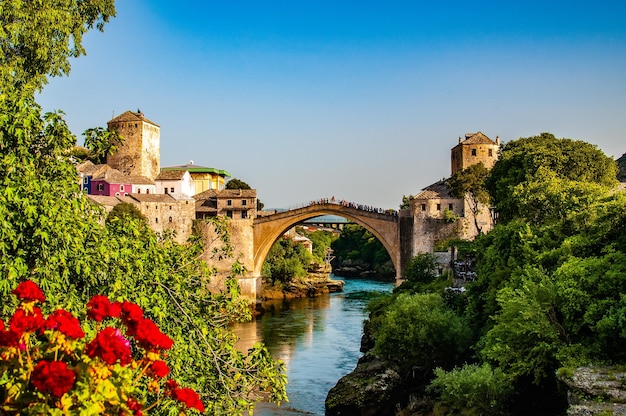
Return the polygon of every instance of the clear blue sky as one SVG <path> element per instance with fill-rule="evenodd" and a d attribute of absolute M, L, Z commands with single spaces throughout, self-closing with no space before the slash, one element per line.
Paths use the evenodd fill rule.
<path fill-rule="evenodd" d="M 74 60 L 70 77 L 53 79 L 38 99 L 46 110 L 61 109 L 81 145 L 85 128 L 100 126 L 123 111 L 141 109 L 145 116 L 161 126 L 161 166 L 183 164 L 191 160 L 196 164 L 225 170 L 254 187 L 267 207 L 286 207 L 324 197 L 335 197 L 383 208 L 398 208 L 403 195 L 415 194 L 428 185 L 450 174 L 450 149 L 458 143 L 458 136 L 477 131 L 507 141 L 546 132 L 595 144 L 615 159 L 626 152 L 626 2 L 620 1 L 373 1 L 198 1 L 126 0 L 117 3 L 118 16 L 107 25 L 104 33 L 92 32 L 85 37 L 87 56 Z"/>

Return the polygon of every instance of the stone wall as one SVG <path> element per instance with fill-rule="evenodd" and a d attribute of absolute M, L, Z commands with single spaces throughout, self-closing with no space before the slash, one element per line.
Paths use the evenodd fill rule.
<path fill-rule="evenodd" d="M 204 252 L 201 258 L 216 270 L 216 276 L 212 279 L 210 287 L 211 291 L 220 291 L 225 289 L 225 282 L 227 277 L 232 275 L 232 267 L 235 261 L 239 261 L 247 272 L 238 279 L 243 296 L 255 302 L 261 290 L 261 281 L 260 276 L 251 276 L 254 268 L 253 253 L 253 219 L 229 220 L 228 227 L 233 253 L 229 256 L 224 253 L 225 244 L 220 238 L 216 229 L 211 223 L 198 220 L 196 224 L 204 242 Z"/>

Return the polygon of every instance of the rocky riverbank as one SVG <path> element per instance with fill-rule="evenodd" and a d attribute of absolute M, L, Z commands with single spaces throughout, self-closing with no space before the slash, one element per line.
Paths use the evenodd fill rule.
<path fill-rule="evenodd" d="M 329 293 L 340 292 L 343 290 L 344 282 L 339 280 L 334 280 L 330 279 L 330 274 L 332 270 L 329 265 L 324 265 L 309 273 L 306 278 L 298 279 L 280 286 L 274 286 L 263 280 L 261 300 L 264 301 L 271 300 L 290 299 L 306 297 L 314 297 Z"/>

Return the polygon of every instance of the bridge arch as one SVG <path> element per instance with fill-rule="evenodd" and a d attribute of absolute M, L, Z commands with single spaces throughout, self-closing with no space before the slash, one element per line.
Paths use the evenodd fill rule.
<path fill-rule="evenodd" d="M 273 244 L 287 231 L 294 226 L 314 217 L 325 215 L 336 215 L 346 218 L 370 231 L 383 245 L 389 254 L 396 270 L 396 276 L 398 280 L 401 272 L 401 259 L 399 223 L 397 215 L 393 214 L 375 212 L 335 203 L 315 203 L 308 206 L 274 214 L 267 216 L 255 218 L 253 224 L 253 237 L 254 241 L 253 248 L 254 276 L 261 276 L 263 264 Z"/>

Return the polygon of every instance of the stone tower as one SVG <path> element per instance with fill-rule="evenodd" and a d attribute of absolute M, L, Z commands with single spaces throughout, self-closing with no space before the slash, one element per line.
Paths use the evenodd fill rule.
<path fill-rule="evenodd" d="M 137 112 L 127 111 L 107 122 L 109 130 L 115 130 L 124 139 L 116 153 L 107 157 L 107 164 L 129 176 L 143 176 L 148 178 L 153 181 L 158 175 L 160 170 L 160 126 L 145 118 L 142 112 L 138 110 Z"/>
<path fill-rule="evenodd" d="M 451 149 L 451 174 L 453 175 L 457 172 L 461 171 L 472 165 L 482 162 L 487 169 L 491 169 L 496 161 L 498 157 L 500 146 L 500 140 L 497 136 L 495 142 L 486 136 L 482 132 L 468 133 L 463 140 L 460 136 L 458 145 Z"/>

